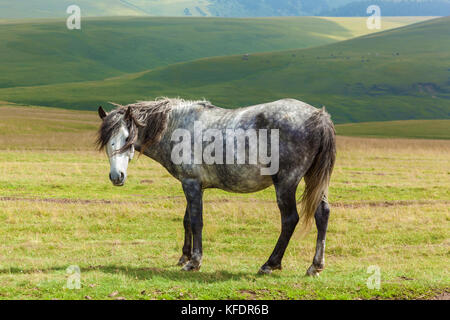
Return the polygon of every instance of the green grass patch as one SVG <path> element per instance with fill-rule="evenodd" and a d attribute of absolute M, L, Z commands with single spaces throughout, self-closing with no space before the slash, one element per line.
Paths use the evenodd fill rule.
<path fill-rule="evenodd" d="M 450 139 L 450 120 L 409 120 L 405 121 L 396 121 L 380 122 L 360 123 L 344 124 L 336 126 L 337 135 L 350 136 L 370 137 L 403 138 L 441 139 Z"/>

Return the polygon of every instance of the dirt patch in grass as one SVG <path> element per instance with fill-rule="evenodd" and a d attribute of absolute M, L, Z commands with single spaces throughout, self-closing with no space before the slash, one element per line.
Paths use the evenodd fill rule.
<path fill-rule="evenodd" d="M 89 204 L 94 203 L 99 204 L 126 203 L 122 201 L 100 200 L 75 199 L 53 198 L 29 198 L 9 197 L 0 197 L 0 201 L 14 201 L 37 202 L 57 203 L 62 204 Z"/>
<path fill-rule="evenodd" d="M 445 204 L 450 204 L 450 201 L 444 200 L 404 200 L 400 201 L 361 201 L 349 203 L 341 203 L 339 202 L 331 203 L 331 207 L 342 208 L 354 208 L 354 209 L 366 207 L 386 207 L 407 206 L 422 205 Z M 132 203 L 151 204 L 151 201 L 135 201 L 131 200 L 127 201 L 125 200 L 119 201 L 113 200 L 97 199 L 93 200 L 87 199 L 50 198 L 32 198 L 10 197 L 0 197 L 0 201 L 16 201 L 37 202 L 41 202 L 65 204 L 121 204 Z M 250 198 L 242 199 L 232 199 L 212 199 L 203 201 L 206 203 L 224 203 L 235 202 L 252 203 L 256 202 L 261 203 L 275 203 L 275 200 L 267 200 Z M 158 197 L 154 200 L 164 200 L 169 199 L 173 200 L 178 199 L 182 201 L 185 201 L 183 196 L 168 196 L 164 197 Z"/>
<path fill-rule="evenodd" d="M 331 207 L 353 208 L 372 207 L 386 207 L 407 206 L 420 205 L 441 204 L 445 204 L 450 203 L 450 201 L 444 200 L 401 200 L 399 201 L 363 201 L 348 203 L 331 203 Z"/>
<path fill-rule="evenodd" d="M 13 201 L 36 202 L 56 203 L 61 204 L 117 204 L 136 203 L 149 204 L 153 202 L 147 201 L 121 201 L 111 200 L 97 199 L 93 200 L 87 199 L 79 199 L 57 198 L 31 198 L 9 197 L 0 197 L 0 201 Z M 159 199 L 172 199 L 176 198 L 185 199 L 180 196 L 174 196 L 172 197 L 162 197 Z M 137 194 L 133 196 L 138 196 Z"/>
<path fill-rule="evenodd" d="M 450 293 L 448 292 L 444 292 L 432 298 L 432 300 L 450 300 Z"/>
<path fill-rule="evenodd" d="M 152 184 L 155 182 L 153 180 L 145 179 L 143 180 L 142 181 L 141 179 L 140 184 Z"/>
<path fill-rule="evenodd" d="M 281 292 L 277 290 L 261 289 L 249 290 L 251 289 L 243 289 L 238 292 L 244 296 L 246 300 L 257 300 L 265 297 L 269 295 L 274 295 L 272 294 L 278 295 L 278 299 L 287 299 L 287 297 Z"/>

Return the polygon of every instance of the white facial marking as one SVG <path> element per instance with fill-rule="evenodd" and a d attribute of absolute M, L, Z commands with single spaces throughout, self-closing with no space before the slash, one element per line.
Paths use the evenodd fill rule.
<path fill-rule="evenodd" d="M 122 153 L 115 153 L 115 151 L 120 150 L 126 143 L 129 134 L 128 130 L 125 125 L 122 125 L 119 130 L 110 140 L 106 146 L 106 152 L 109 158 L 110 164 L 110 179 L 113 184 L 117 186 L 122 186 L 125 182 L 127 175 L 127 169 L 129 161 L 133 158 L 134 154 L 134 146 Z"/>

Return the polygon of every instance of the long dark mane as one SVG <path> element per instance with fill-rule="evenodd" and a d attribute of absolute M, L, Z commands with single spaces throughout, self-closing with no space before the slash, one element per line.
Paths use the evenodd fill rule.
<path fill-rule="evenodd" d="M 136 103 L 123 106 L 118 104 L 113 104 L 118 107 L 106 115 L 98 132 L 96 143 L 99 150 L 104 149 L 106 145 L 113 135 L 115 135 L 124 121 L 129 131 L 129 136 L 126 143 L 121 149 L 116 151 L 116 153 L 122 153 L 128 149 L 140 138 L 142 142 L 141 153 L 150 146 L 160 141 L 167 127 L 170 113 L 174 104 L 181 102 L 183 100 L 163 98 L 152 101 L 140 101 Z M 140 126 L 141 130 L 138 130 Z"/>

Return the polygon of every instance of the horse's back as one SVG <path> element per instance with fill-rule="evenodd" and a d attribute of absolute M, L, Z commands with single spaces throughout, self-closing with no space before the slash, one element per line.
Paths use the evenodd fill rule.
<path fill-rule="evenodd" d="M 317 109 L 306 103 L 293 99 L 284 99 L 276 101 L 232 110 L 227 110 L 219 108 L 205 110 L 205 114 L 214 112 L 214 116 L 206 115 L 202 122 L 216 128 L 242 130 L 277 130 L 279 137 L 279 146 L 278 152 L 280 166 L 284 167 L 296 164 L 303 159 L 309 163 L 310 159 L 308 141 L 308 131 L 304 124 Z M 218 164 L 211 166 L 204 166 L 201 170 L 204 182 L 208 181 L 208 185 L 234 192 L 253 192 L 261 190 L 273 184 L 272 176 L 266 175 L 261 175 L 261 169 L 267 166 L 258 162 L 258 164 Z M 245 153 L 249 155 L 248 147 Z M 258 142 L 258 152 L 260 147 Z"/>
<path fill-rule="evenodd" d="M 266 119 L 273 123 L 285 124 L 291 122 L 297 124 L 301 124 L 307 120 L 318 109 L 304 102 L 294 99 L 287 98 L 263 104 L 256 105 L 251 107 L 255 112 L 260 112 L 264 115 Z"/>
<path fill-rule="evenodd" d="M 223 148 L 223 162 L 211 164 L 197 164 L 167 165 L 168 170 L 178 179 L 191 178 L 201 181 L 204 188 L 218 188 L 233 192 L 245 193 L 259 191 L 273 184 L 273 175 L 260 173 L 269 167 L 269 164 L 260 162 L 260 145 L 259 134 L 267 134 L 267 141 L 271 141 L 274 130 L 279 134 L 279 150 L 276 150 L 280 167 L 298 167 L 298 162 L 310 162 L 310 148 L 308 144 L 308 133 L 305 123 L 317 109 L 303 102 L 293 99 L 284 99 L 276 101 L 237 109 L 225 109 L 202 103 L 195 104 L 189 108 L 180 109 L 180 113 L 173 117 L 172 129 L 182 128 L 191 132 L 191 136 L 195 136 L 194 127 L 200 127 L 204 131 L 211 129 L 222 131 Z M 240 130 L 236 137 L 252 135 L 250 131 L 255 131 L 258 136 L 256 141 L 258 157 L 257 163 L 251 163 L 240 164 L 237 160 L 237 152 L 232 157 L 233 163 L 227 163 L 225 158 L 227 150 L 227 132 L 229 130 Z M 246 159 L 250 157 L 250 139 L 245 148 Z M 212 143 L 210 141 L 203 141 L 202 150 Z M 267 156 L 272 155 L 272 150 L 268 150 L 266 145 Z"/>

